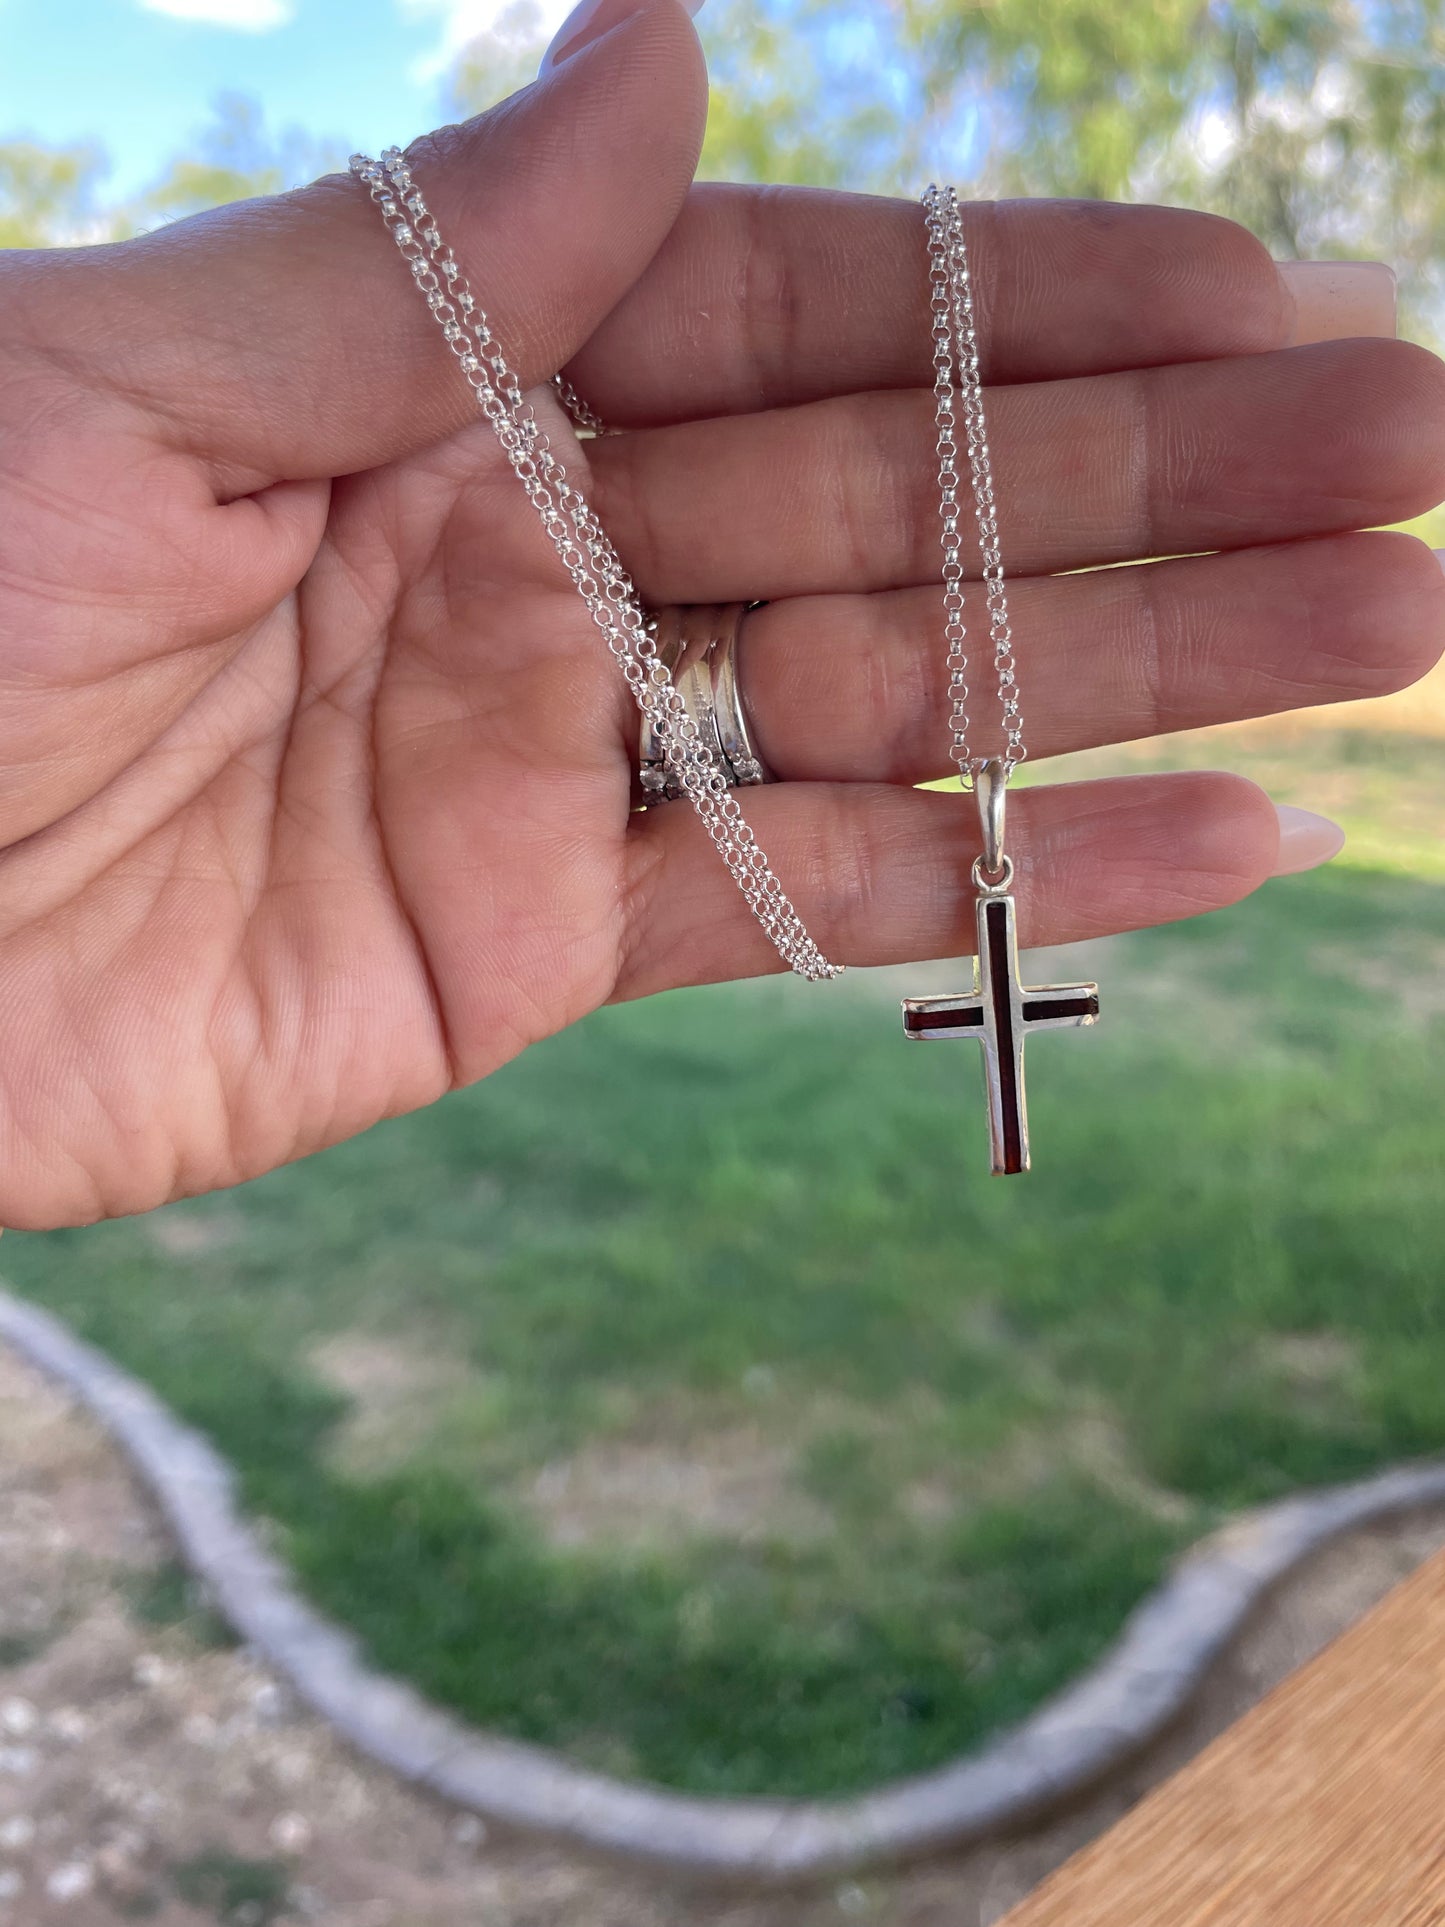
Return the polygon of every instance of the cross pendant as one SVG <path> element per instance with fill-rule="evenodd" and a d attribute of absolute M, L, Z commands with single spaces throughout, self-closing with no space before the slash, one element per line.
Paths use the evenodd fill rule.
<path fill-rule="evenodd" d="M 914 1041 L 974 1036 L 983 1047 L 989 1113 L 992 1174 L 1014 1174 L 1028 1170 L 1030 1162 L 1024 1083 L 1024 1047 L 1027 1036 L 1036 1030 L 1083 1027 L 1096 1023 L 1099 1012 L 1098 988 L 1093 984 L 1024 988 L 1018 973 L 1015 902 L 1012 895 L 984 890 L 976 901 L 977 955 L 974 992 L 963 996 L 905 999 L 902 1006 L 905 1035 Z"/>

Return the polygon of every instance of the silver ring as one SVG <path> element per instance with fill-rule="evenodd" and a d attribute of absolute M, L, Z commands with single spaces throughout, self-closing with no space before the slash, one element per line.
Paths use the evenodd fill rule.
<path fill-rule="evenodd" d="M 649 623 L 658 662 L 666 671 L 682 699 L 688 715 L 721 771 L 727 772 L 716 730 L 708 656 L 712 636 L 687 619 L 695 613 L 689 608 L 672 605 L 653 611 Z M 642 715 L 640 747 L 640 776 L 646 803 L 676 799 L 683 793 L 668 767 L 659 736 L 649 715 Z"/>
<path fill-rule="evenodd" d="M 736 785 L 753 785 L 771 780 L 752 743 L 741 695 L 738 659 L 743 616 L 763 603 L 731 604 L 715 611 L 715 634 L 709 653 L 713 702 L 718 739 Z"/>
<path fill-rule="evenodd" d="M 759 603 L 725 605 L 670 605 L 651 612 L 650 623 L 658 662 L 664 667 L 729 788 L 771 780 L 752 744 L 742 700 L 737 667 L 738 642 L 743 616 Z M 679 798 L 683 792 L 668 766 L 652 719 L 644 714 L 641 721 L 639 751 L 640 778 L 646 805 Z"/>

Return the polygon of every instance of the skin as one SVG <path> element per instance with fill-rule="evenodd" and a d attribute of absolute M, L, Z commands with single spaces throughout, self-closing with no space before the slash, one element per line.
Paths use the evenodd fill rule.
<path fill-rule="evenodd" d="M 630 811 L 637 728 L 623 685 L 359 187 L 334 178 L 113 247 L 0 259 L 0 1224 L 39 1228 L 131 1212 L 253 1176 L 478 1078 L 605 1001 L 777 967 L 689 810 Z M 747 689 L 763 752 L 788 781 L 749 795 L 745 813 L 827 955 L 865 964 L 965 951 L 974 812 L 910 785 L 945 772 L 922 225 L 912 204 L 792 191 L 692 187 L 706 88 L 693 29 L 675 0 L 655 0 L 490 116 L 413 147 L 418 176 L 526 383 L 564 366 L 620 435 L 573 450 L 560 417 L 547 424 L 649 600 L 775 599 L 748 626 Z M 1033 203 L 972 210 L 991 427 L 1031 746 L 1035 755 L 1400 687 L 1426 670 L 1441 646 L 1445 577 L 1419 543 L 1357 530 L 1419 512 L 1445 495 L 1445 369 L 1415 347 L 1372 339 L 1291 349 L 1292 300 L 1260 246 L 1230 224 L 1187 213 Z M 1234 776 L 1190 773 L 1025 792 L 1010 811 L 1026 942 L 1054 942 L 1163 921 L 1233 902 L 1276 868 L 1279 821 L 1267 797 Z M 1189 557 L 1112 573 L 1059 573 L 1158 554 Z"/>

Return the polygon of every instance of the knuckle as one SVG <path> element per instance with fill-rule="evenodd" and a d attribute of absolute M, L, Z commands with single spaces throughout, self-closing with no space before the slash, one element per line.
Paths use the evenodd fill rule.
<path fill-rule="evenodd" d="M 801 356 L 800 327 L 808 305 L 791 252 L 778 246 L 777 235 L 788 189 L 766 184 L 737 200 L 742 224 L 741 267 L 737 279 L 736 333 L 744 348 L 744 367 L 753 370 L 797 367 Z M 758 406 L 770 406 L 775 398 L 765 383 L 757 395 Z"/>
<path fill-rule="evenodd" d="M 1125 624 L 1123 633 L 1130 638 L 1129 666 L 1132 670 L 1133 698 L 1142 732 L 1159 736 L 1175 725 L 1175 718 L 1187 712 L 1187 696 L 1182 699 L 1178 680 L 1188 678 L 1188 652 L 1181 629 L 1179 599 L 1167 593 L 1168 576 L 1154 565 L 1124 571 L 1133 604 L 1132 619 Z"/>
<path fill-rule="evenodd" d="M 866 588 L 876 570 L 879 531 L 909 530 L 917 514 L 898 499 L 901 478 L 885 444 L 877 411 L 865 405 L 851 408 L 824 403 L 820 417 L 819 473 L 828 478 L 827 513 L 835 531 L 842 588 Z"/>
<path fill-rule="evenodd" d="M 862 652 L 860 709 L 869 741 L 883 746 L 883 766 L 880 773 L 886 781 L 903 782 L 916 780 L 921 768 L 945 769 L 947 733 L 944 724 L 953 709 L 948 680 L 951 666 L 930 635 L 928 648 L 901 648 L 880 632 Z"/>
<path fill-rule="evenodd" d="M 1157 403 L 1156 385 L 1144 371 L 1124 377 L 1125 397 L 1122 413 L 1120 484 L 1124 492 L 1125 522 L 1136 556 L 1149 557 L 1165 551 L 1168 545 L 1159 533 L 1165 507 L 1192 488 L 1189 472 L 1197 465 L 1198 433 L 1181 431 L 1181 425 Z"/>
<path fill-rule="evenodd" d="M 818 815 L 818 831 L 806 866 L 808 897 L 824 904 L 828 942 L 852 946 L 860 936 L 874 930 L 880 885 L 877 860 L 877 836 L 872 814 L 861 797 L 844 795 L 838 808 Z"/>

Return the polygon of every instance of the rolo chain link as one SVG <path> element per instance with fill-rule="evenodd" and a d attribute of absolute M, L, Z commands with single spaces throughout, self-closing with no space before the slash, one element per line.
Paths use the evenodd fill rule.
<path fill-rule="evenodd" d="M 595 436 L 602 436 L 615 432 L 596 413 L 567 378 L 560 372 L 553 376 L 552 384 L 563 406 L 577 427 Z"/>
<path fill-rule="evenodd" d="M 951 756 L 965 780 L 975 776 L 986 762 L 999 759 L 1010 774 L 1026 757 L 985 414 L 973 291 L 966 244 L 957 197 L 952 187 L 929 186 L 922 198 L 927 230 L 943 569 L 946 644 L 949 675 Z M 1002 754 L 979 754 L 970 748 L 966 638 L 958 499 L 957 398 L 961 398 L 1004 741 Z"/>
<path fill-rule="evenodd" d="M 351 156 L 350 170 L 367 187 L 490 425 L 642 711 L 650 719 L 679 787 L 689 799 L 747 903 L 783 960 L 799 975 L 811 981 L 838 976 L 843 967 L 827 961 L 807 931 L 762 850 L 656 651 L 635 587 L 585 497 L 575 488 L 530 407 L 450 247 L 444 242 L 401 150 L 389 148 L 378 162 L 360 154 Z"/>

